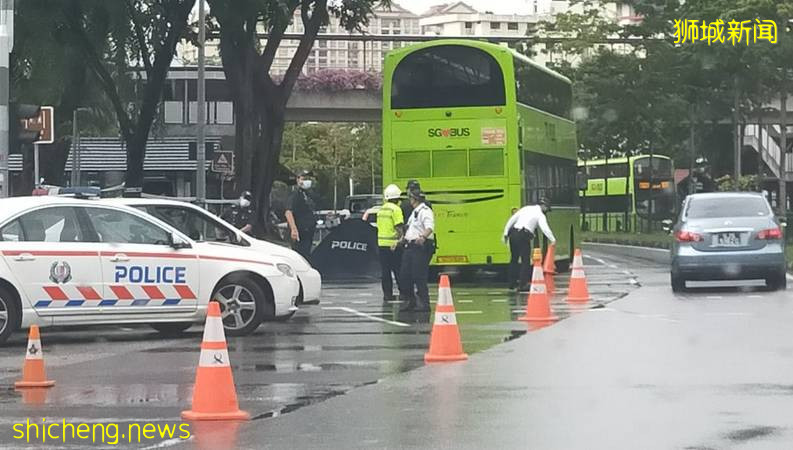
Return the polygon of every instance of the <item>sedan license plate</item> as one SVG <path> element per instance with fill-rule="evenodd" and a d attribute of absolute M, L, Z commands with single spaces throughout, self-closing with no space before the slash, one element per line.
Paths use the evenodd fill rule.
<path fill-rule="evenodd" d="M 743 245 L 741 233 L 733 232 L 726 233 L 718 233 L 713 235 L 713 240 L 710 247 L 739 247 Z"/>

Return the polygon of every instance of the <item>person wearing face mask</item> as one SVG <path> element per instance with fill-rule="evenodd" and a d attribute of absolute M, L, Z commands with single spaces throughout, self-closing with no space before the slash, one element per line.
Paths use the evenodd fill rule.
<path fill-rule="evenodd" d="M 304 170 L 297 175 L 297 186 L 290 194 L 287 201 L 285 215 L 288 223 L 293 249 L 302 255 L 304 258 L 309 259 L 312 247 L 313 239 L 316 228 L 316 221 L 314 215 L 314 202 L 308 192 L 313 186 L 312 172 Z"/>
<path fill-rule="evenodd" d="M 255 218 L 255 209 L 252 203 L 253 198 L 251 193 L 248 191 L 244 191 L 241 195 L 237 204 L 232 205 L 231 209 L 225 214 L 223 215 L 223 219 L 230 223 L 244 233 L 250 233 L 253 227 L 253 222 Z"/>

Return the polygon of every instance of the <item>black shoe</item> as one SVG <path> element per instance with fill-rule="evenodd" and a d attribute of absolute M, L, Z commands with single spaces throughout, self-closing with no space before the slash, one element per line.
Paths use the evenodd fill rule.
<path fill-rule="evenodd" d="M 401 308 L 400 307 L 400 312 L 410 312 L 414 310 L 415 306 L 415 304 L 409 303 L 407 304 Z"/>

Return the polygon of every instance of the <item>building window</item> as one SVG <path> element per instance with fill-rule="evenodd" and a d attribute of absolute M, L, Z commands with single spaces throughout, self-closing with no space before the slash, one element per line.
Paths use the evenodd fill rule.
<path fill-rule="evenodd" d="M 493 30 L 500 30 L 501 28 L 501 23 L 499 22 L 490 22 L 490 29 Z"/>
<path fill-rule="evenodd" d="M 473 27 L 473 22 L 465 22 L 465 29 L 468 30 L 472 29 Z"/>
<path fill-rule="evenodd" d="M 513 31 L 517 31 L 518 29 L 518 23 L 516 22 L 508 22 L 507 25 L 507 29 Z"/>

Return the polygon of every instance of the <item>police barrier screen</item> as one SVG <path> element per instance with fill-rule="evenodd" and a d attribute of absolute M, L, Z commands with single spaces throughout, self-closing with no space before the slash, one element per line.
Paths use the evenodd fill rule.
<path fill-rule="evenodd" d="M 509 263 L 509 250 L 501 240 L 503 228 L 514 208 L 535 203 L 544 195 L 554 202 L 549 220 L 557 240 L 557 259 L 569 259 L 578 233 L 579 215 L 576 184 L 576 131 L 570 116 L 572 93 L 570 81 L 506 47 L 472 40 L 436 40 L 395 50 L 387 55 L 384 68 L 383 135 L 383 183 L 405 186 L 410 179 L 418 179 L 435 211 L 437 246 L 432 265 L 479 266 L 500 265 Z"/>
<path fill-rule="evenodd" d="M 672 218 L 676 210 L 676 191 L 673 172 L 673 162 L 669 157 L 661 155 L 638 155 L 629 157 L 578 161 L 579 171 L 586 174 L 587 180 L 586 189 L 579 193 L 585 227 L 598 231 L 606 228 L 610 230 L 630 230 L 636 219 L 655 221 Z M 604 223 L 601 216 L 605 213 L 619 213 L 609 215 L 608 223 Z"/>

